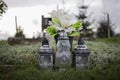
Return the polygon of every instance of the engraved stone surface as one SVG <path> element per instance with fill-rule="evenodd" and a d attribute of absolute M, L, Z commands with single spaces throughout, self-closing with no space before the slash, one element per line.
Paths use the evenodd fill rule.
<path fill-rule="evenodd" d="M 64 32 L 61 32 L 59 36 L 57 45 L 56 58 L 56 65 L 60 67 L 65 66 L 70 66 L 71 64 L 71 57 L 70 46 L 71 48 L 70 44 L 68 36 L 67 38 L 67 33 L 63 31 Z"/>

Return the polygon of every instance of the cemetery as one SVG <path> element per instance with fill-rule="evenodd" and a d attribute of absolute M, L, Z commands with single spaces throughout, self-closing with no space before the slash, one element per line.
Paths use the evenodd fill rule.
<path fill-rule="evenodd" d="M 84 37 L 80 36 L 81 37 L 75 38 L 71 38 L 74 40 L 70 41 L 70 40 L 65 31 L 66 30 L 61 30 L 58 37 L 57 38 L 57 42 L 53 37 L 49 39 L 48 37 L 47 39 L 48 33 L 44 33 L 42 39 L 33 44 L 34 43 L 28 44 L 19 44 L 11 45 L 6 41 L 0 41 L 0 79 L 3 80 L 10 80 L 8 79 L 15 80 L 50 80 L 48 79 L 57 80 L 62 80 L 60 79 L 67 80 L 73 80 L 78 79 L 87 80 L 91 80 L 95 79 L 96 80 L 100 79 L 114 80 L 112 79 L 118 80 L 120 79 L 119 75 L 120 71 L 120 48 L 120 43 L 119 38 L 100 39 L 96 39 L 91 41 L 87 40 L 84 40 Z M 79 27 L 82 26 L 80 22 L 76 24 L 79 25 Z M 79 36 L 79 34 L 74 34 L 73 36 L 77 35 Z M 45 30 L 49 30 L 51 28 L 47 27 L 49 28 Z M 74 27 L 75 27 L 76 23 L 75 23 Z"/>
<path fill-rule="evenodd" d="M 75 67 L 63 68 L 62 68 L 60 72 L 57 68 L 55 69 L 48 67 L 46 67 L 40 68 L 39 61 L 39 56 L 38 52 L 42 44 L 43 43 L 39 42 L 35 44 L 27 45 L 19 45 L 11 46 L 5 42 L 0 41 L 1 46 L 0 47 L 0 64 L 3 64 L 1 65 L 0 66 L 0 79 L 3 80 L 10 79 L 10 78 L 14 80 L 34 80 L 32 79 L 41 80 L 50 80 L 48 79 L 58 80 L 63 79 L 65 80 L 84 79 L 82 80 L 87 79 L 91 80 L 94 79 L 96 80 L 101 79 L 107 79 L 109 80 L 114 79 L 118 80 L 120 79 L 119 74 L 120 69 L 120 65 L 119 63 L 120 59 L 119 55 L 120 51 L 119 40 L 117 39 L 112 39 L 106 40 L 98 39 L 100 40 L 90 41 L 85 41 L 85 43 L 90 51 L 89 58 L 89 67 L 82 68 L 82 69 L 78 67 L 77 70 Z M 56 48 L 54 42 L 49 42 L 49 46 L 50 44 L 52 47 Z M 77 42 L 76 41 L 72 42 L 76 45 L 77 45 Z M 113 40 L 117 40 L 116 44 L 115 42 L 114 44 Z M 50 61 L 49 57 L 46 59 Z M 48 48 L 50 48 L 47 46 L 43 46 Z M 104 76 L 105 75 L 107 76 Z"/>
<path fill-rule="evenodd" d="M 63 9 L 59 9 L 57 5 L 57 10 L 54 10 L 49 13 L 50 17 L 46 17 L 43 15 L 41 15 L 41 35 L 43 36 L 36 36 L 38 37 L 33 36 L 33 38 L 26 38 L 22 28 L 17 26 L 17 18 L 15 15 L 16 32 L 14 36 L 15 37 L 10 37 L 6 40 L 0 40 L 0 80 L 120 80 L 120 75 L 119 77 L 120 71 L 120 37 L 116 36 L 113 36 L 111 29 L 107 26 L 110 26 L 109 22 L 109 14 L 107 14 L 107 20 L 105 24 L 104 25 L 104 21 L 99 24 L 101 25 L 108 28 L 103 30 L 100 28 L 102 27 L 98 28 L 98 36 L 89 26 L 90 26 L 89 22 L 85 20 L 88 17 L 85 15 L 86 11 L 84 14 L 79 15 L 79 20 L 75 21 L 74 19 L 75 15 L 68 13 Z M 87 9 L 86 5 L 81 7 L 82 8 Z M 106 34 L 102 31 L 107 30 Z M 98 37 L 97 39 L 96 34 Z"/>

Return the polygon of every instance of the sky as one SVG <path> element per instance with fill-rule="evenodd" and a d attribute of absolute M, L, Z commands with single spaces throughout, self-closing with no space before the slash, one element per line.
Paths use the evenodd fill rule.
<path fill-rule="evenodd" d="M 110 14 L 110 16 L 112 23 L 116 25 L 117 26 L 116 31 L 118 33 L 120 33 L 120 0 L 103 0 L 105 9 L 105 13 L 106 12 Z"/>
<path fill-rule="evenodd" d="M 57 8 L 57 6 L 58 4 L 60 9 L 64 9 L 69 11 L 69 13 L 76 14 L 78 13 L 78 10 L 77 5 L 79 1 L 80 0 L 4 0 L 8 7 L 8 9 L 4 15 L 3 13 L 3 16 L 0 21 L 0 39 L 6 39 L 11 36 L 12 37 L 13 37 L 16 31 L 15 28 L 15 16 L 17 16 L 18 27 L 19 26 L 21 26 L 24 30 L 24 34 L 25 34 L 27 38 L 31 38 L 39 32 L 41 32 L 41 15 L 45 15 L 43 16 L 47 17 L 51 16 L 48 14 L 53 11 L 51 10 L 56 10 Z M 119 26 L 120 24 L 118 19 L 120 18 L 120 8 L 119 10 L 120 1 L 118 0 L 87 0 L 87 4 L 88 2 L 90 5 L 88 12 L 93 13 L 92 15 L 93 17 L 91 18 L 95 18 L 95 20 L 96 24 L 98 20 L 102 17 L 104 12 L 109 12 L 113 22 L 117 25 L 116 33 L 120 32 Z M 104 5 L 103 3 L 104 1 Z"/>

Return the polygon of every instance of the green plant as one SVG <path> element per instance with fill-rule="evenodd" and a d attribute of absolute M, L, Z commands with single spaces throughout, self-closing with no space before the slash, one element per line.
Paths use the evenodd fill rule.
<path fill-rule="evenodd" d="M 103 40 L 99 39 L 100 40 L 92 41 L 86 41 L 87 46 L 90 51 L 91 52 L 89 57 L 90 63 L 90 67 L 84 69 L 80 69 L 76 70 L 72 68 L 67 69 L 59 71 L 49 70 L 43 70 L 38 68 L 38 51 L 40 46 L 40 42 L 38 45 L 38 43 L 29 45 L 17 45 L 13 46 L 7 45 L 0 45 L 0 80 L 4 80 L 8 79 L 15 80 L 52 80 L 80 80 L 78 79 L 85 80 L 120 80 L 120 75 L 119 77 L 120 69 L 120 49 L 120 45 L 115 43 L 120 40 L 118 39 L 114 39 L 117 41 L 111 43 L 111 39 L 107 39 Z M 52 40 L 50 43 L 53 47 L 56 46 Z M 13 67 L 11 66 L 4 66 L 7 65 L 14 65 Z M 77 41 L 74 41 L 74 44 L 77 44 Z M 109 41 L 107 44 L 106 41 Z M 112 40 L 114 40 L 113 38 Z"/>
<path fill-rule="evenodd" d="M 67 25 L 65 28 L 62 29 L 65 30 L 65 29 L 69 30 L 70 28 L 74 30 L 72 30 L 68 31 L 68 36 L 76 36 L 80 35 L 79 29 L 82 27 L 82 23 L 80 21 L 75 23 L 70 27 L 68 29 Z M 59 31 L 61 30 L 57 30 L 54 25 L 50 25 L 52 26 L 49 26 L 46 30 L 47 33 L 54 37 L 54 36 L 59 35 Z M 59 25 L 60 29 L 62 27 L 60 22 L 59 19 L 55 18 L 52 18 L 52 22 L 57 25 Z"/>
<path fill-rule="evenodd" d="M 17 45 L 13 46 L 7 45 L 0 45 L 0 65 L 7 65 L 5 64 L 10 65 L 14 65 L 18 64 L 22 65 L 29 64 L 37 64 L 38 60 L 38 50 L 40 46 L 40 44 L 35 44 L 37 45 L 30 44 L 32 45 Z"/>
<path fill-rule="evenodd" d="M 104 19 L 99 22 L 99 27 L 97 31 L 97 36 L 100 38 L 104 38 L 113 37 L 114 35 L 113 24 L 111 23 L 112 22 L 107 20 L 109 19 L 108 16 L 106 20 Z"/>
<path fill-rule="evenodd" d="M 15 37 L 21 38 L 25 38 L 25 36 L 23 32 L 23 29 L 19 26 L 16 32 Z"/>
<path fill-rule="evenodd" d="M 3 13 L 5 13 L 8 8 L 8 7 L 4 1 L 2 0 L 0 0 L 0 15 L 1 17 Z"/>
<path fill-rule="evenodd" d="M 8 42 L 6 40 L 2 40 L 1 42 L 0 40 L 0 45 L 8 45 Z"/>
<path fill-rule="evenodd" d="M 77 22 L 71 26 L 76 30 L 71 32 L 70 31 L 69 36 L 76 36 L 80 35 L 79 29 L 82 27 L 82 22 L 78 21 L 80 22 Z"/>
<path fill-rule="evenodd" d="M 104 65 L 104 67 L 100 68 L 99 67 L 95 67 L 91 69 L 87 68 L 89 69 L 84 68 L 86 69 L 82 69 L 76 70 L 71 68 L 59 71 L 47 70 L 38 69 L 38 67 L 32 65 L 28 65 L 23 67 L 22 65 L 21 67 L 15 66 L 17 67 L 11 70 L 11 71 L 6 74 L 4 73 L 5 74 L 0 74 L 0 80 L 4 80 L 8 79 L 9 80 L 9 79 L 14 80 L 62 80 L 60 79 L 65 80 L 80 80 L 78 79 L 83 80 L 119 80 L 120 78 L 119 74 L 120 72 L 120 64 L 115 64 L 111 65 Z"/>
<path fill-rule="evenodd" d="M 48 23 L 51 25 L 46 28 L 48 29 L 45 29 L 46 32 L 54 37 L 55 36 L 59 34 L 59 31 L 63 30 L 68 33 L 68 36 L 76 36 L 80 35 L 80 32 L 79 31 L 82 27 L 82 22 L 81 21 L 75 22 L 74 23 L 72 18 L 73 14 L 69 14 L 65 12 L 62 10 L 59 10 L 55 11 L 54 13 L 54 10 L 51 14 L 52 20 L 52 22 Z"/>
<path fill-rule="evenodd" d="M 51 26 L 47 28 L 46 31 L 46 32 L 54 37 L 54 36 L 58 35 L 58 33 L 56 29 L 52 26 Z"/>

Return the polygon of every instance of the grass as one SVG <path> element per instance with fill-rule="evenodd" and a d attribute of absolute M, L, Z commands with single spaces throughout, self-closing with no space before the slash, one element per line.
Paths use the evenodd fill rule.
<path fill-rule="evenodd" d="M 0 40 L 0 45 L 8 45 L 8 42 L 6 40 L 2 40 L 1 42 Z"/>
<path fill-rule="evenodd" d="M 115 43 L 120 44 L 120 37 L 113 37 L 111 38 L 100 38 L 96 39 L 97 42 L 101 42 L 110 43 L 117 44 Z"/>
<path fill-rule="evenodd" d="M 39 48 L 41 45 L 41 43 L 39 43 L 28 45 L 19 45 L 11 46 L 7 44 L 7 41 L 0 41 L 0 80 L 62 80 L 60 79 L 65 80 L 120 80 L 120 75 L 119 77 L 120 69 L 120 45 L 118 44 L 120 40 L 119 39 L 119 38 L 112 38 L 108 39 L 98 39 L 94 41 L 85 41 L 85 43 L 90 51 L 91 52 L 89 57 L 90 65 L 88 68 L 75 70 L 74 68 L 71 68 L 60 71 L 54 70 L 45 70 L 39 69 L 38 64 L 38 52 Z M 55 46 L 54 42 L 50 42 L 50 44 L 54 49 L 55 50 Z M 76 43 L 75 41 L 73 47 L 75 47 Z"/>
<path fill-rule="evenodd" d="M 29 45 L 17 45 L 13 46 L 7 45 L 0 45 L 0 64 L 11 64 L 9 65 L 13 64 L 11 65 L 16 64 L 31 64 L 36 63 L 38 54 L 37 55 L 40 45 L 42 44 L 38 43 L 34 45 L 33 44 Z"/>
<path fill-rule="evenodd" d="M 1 76 L 0 80 L 120 80 L 120 75 L 119 77 L 120 69 L 120 64 L 114 64 L 112 65 L 104 65 L 104 67 L 103 68 L 97 67 L 92 68 L 94 69 L 82 69 L 76 70 L 72 68 L 63 70 L 61 71 L 46 70 L 42 70 L 40 69 L 36 66 L 31 65 L 20 68 L 21 67 L 13 69 L 9 72 L 6 74 L 1 74 Z"/>

